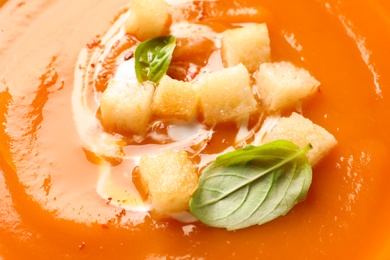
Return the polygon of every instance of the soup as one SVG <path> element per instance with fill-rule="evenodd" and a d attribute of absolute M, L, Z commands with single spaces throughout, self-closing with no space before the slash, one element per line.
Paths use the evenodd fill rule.
<path fill-rule="evenodd" d="M 263 15 L 249 19 L 267 23 L 271 40 L 272 60 L 287 60 L 305 68 L 321 82 L 320 93 L 303 104 L 302 113 L 335 135 L 339 145 L 313 169 L 313 182 L 306 200 L 294 207 L 290 213 L 269 223 L 233 232 L 207 227 L 199 223 L 185 223 L 175 220 L 155 220 L 146 213 L 125 210 L 98 195 L 95 189 L 99 179 L 99 168 L 93 154 L 87 151 L 75 124 L 75 112 L 72 101 L 74 90 L 74 71 L 80 66 L 79 53 L 82 48 L 93 48 L 100 43 L 101 37 L 123 11 L 127 1 L 101 3 L 93 0 L 72 3 L 68 1 L 24 3 L 10 0 L 0 10 L 2 40 L 0 44 L 1 156 L 0 254 L 4 259 L 33 258 L 94 258 L 123 257 L 132 259 L 177 258 L 182 259 L 255 258 L 326 258 L 383 259 L 389 256 L 389 195 L 386 191 L 386 159 L 389 155 L 387 134 L 389 114 L 387 95 L 390 78 L 385 74 L 389 29 L 384 3 L 374 2 L 345 3 L 301 0 L 291 3 L 283 1 L 240 1 L 243 6 L 254 6 L 263 10 Z M 230 0 L 219 6 L 226 10 Z M 126 171 L 118 164 L 115 171 Z M 130 179 L 124 179 L 125 185 L 131 185 Z"/>

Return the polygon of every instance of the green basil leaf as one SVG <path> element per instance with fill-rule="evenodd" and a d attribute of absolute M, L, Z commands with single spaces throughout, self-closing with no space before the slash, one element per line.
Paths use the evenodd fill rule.
<path fill-rule="evenodd" d="M 253 225 L 265 223 L 285 214 L 297 203 L 305 197 L 311 184 L 312 176 L 312 169 L 305 153 L 312 148 L 310 144 L 302 149 L 289 141 L 278 140 L 259 146 L 247 146 L 241 149 L 220 156 L 204 170 L 199 180 L 199 187 L 193 195 L 190 201 L 190 210 L 192 214 L 205 224 L 209 226 L 235 230 L 245 228 Z"/>
<path fill-rule="evenodd" d="M 176 38 L 173 36 L 162 36 L 164 37 L 159 37 L 148 40 L 141 43 L 137 46 L 134 56 L 135 60 L 135 70 L 138 82 L 142 83 L 145 81 L 151 81 L 157 84 L 166 73 L 172 59 L 172 55 L 176 45 Z"/>

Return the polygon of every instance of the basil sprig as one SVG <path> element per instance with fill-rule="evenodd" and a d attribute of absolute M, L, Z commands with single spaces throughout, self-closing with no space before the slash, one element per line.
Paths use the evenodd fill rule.
<path fill-rule="evenodd" d="M 142 83 L 145 81 L 151 81 L 157 84 L 166 73 L 172 59 L 172 55 L 176 45 L 176 38 L 173 36 L 163 36 L 161 37 L 153 38 L 149 40 L 143 42 L 138 45 L 134 54 L 135 62 L 135 70 L 138 82 Z"/>
<path fill-rule="evenodd" d="M 312 148 L 310 144 L 302 149 L 289 141 L 278 140 L 259 146 L 249 146 L 220 156 L 204 170 L 199 180 L 199 187 L 193 195 L 190 201 L 190 210 L 192 214 L 205 224 L 209 226 L 235 230 L 245 228 L 253 225 L 265 223 L 285 214 L 297 203 L 305 197 L 311 184 L 312 176 L 312 169 L 305 153 Z"/>

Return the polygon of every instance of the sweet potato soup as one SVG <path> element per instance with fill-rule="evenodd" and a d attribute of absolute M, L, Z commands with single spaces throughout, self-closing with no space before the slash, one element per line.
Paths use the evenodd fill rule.
<path fill-rule="evenodd" d="M 198 222 L 156 218 L 143 208 L 141 192 L 137 192 L 137 176 L 116 153 L 132 156 L 131 141 L 97 127 L 100 123 L 99 96 L 118 68 L 117 61 L 129 59 L 136 43 L 131 36 L 116 37 L 128 8 L 128 1 L 56 1 L 40 0 L 23 2 L 11 0 L 0 3 L 0 259 L 60 259 L 64 258 L 107 259 L 119 258 L 132 259 L 390 259 L 390 193 L 388 187 L 390 112 L 390 76 L 388 69 L 390 38 L 390 4 L 382 0 L 372 1 L 300 0 L 296 1 L 274 0 L 200 1 L 175 3 L 172 13 L 175 19 L 196 20 L 217 33 L 243 23 L 267 23 L 273 61 L 289 61 L 308 71 L 321 83 L 318 93 L 303 102 L 299 112 L 333 134 L 339 144 L 313 168 L 312 183 L 305 200 L 296 205 L 289 213 L 270 222 L 234 231 L 210 227 Z M 209 40 L 188 40 L 178 40 L 182 52 L 173 57 L 175 68 L 167 73 L 180 80 L 191 80 L 215 51 Z M 234 125 L 224 124 L 215 129 L 218 143 L 229 143 Z M 221 150 L 218 144 L 206 148 L 206 154 Z M 122 143 L 121 152 L 110 149 L 112 143 Z M 155 131 L 167 131 L 163 126 Z M 142 144 L 147 145 L 151 142 L 147 139 Z M 198 70 L 191 70 L 193 63 Z"/>

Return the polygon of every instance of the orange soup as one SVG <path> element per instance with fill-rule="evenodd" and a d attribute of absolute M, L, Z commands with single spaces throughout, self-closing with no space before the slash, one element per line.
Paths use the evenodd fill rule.
<path fill-rule="evenodd" d="M 103 259 L 120 258 L 128 259 L 390 259 L 390 193 L 387 187 L 387 173 L 390 139 L 388 133 L 390 129 L 390 76 L 387 65 L 390 55 L 390 4 L 383 0 L 275 1 L 255 0 L 197 2 L 196 8 L 181 12 L 186 19 L 202 16 L 206 24 L 217 31 L 242 23 L 267 23 L 271 44 L 272 61 L 289 61 L 308 70 L 321 84 L 319 93 L 302 103 L 302 114 L 334 135 L 339 144 L 313 169 L 313 181 L 306 199 L 297 205 L 286 215 L 263 225 L 232 231 L 208 227 L 198 222 L 186 223 L 173 219 L 167 220 L 155 219 L 143 210 L 126 210 L 124 201 L 101 196 L 98 188 L 102 174 L 98 157 L 85 144 L 86 140 L 93 142 L 97 129 L 88 129 L 90 116 L 83 117 L 84 111 L 74 101 L 80 72 L 88 71 L 83 62 L 82 49 L 90 53 L 105 49 L 104 34 L 115 26 L 127 10 L 128 1 L 56 1 L 40 0 L 23 2 L 11 0 L 0 2 L 0 233 L 0 259 L 59 259 L 66 258 Z M 135 187 L 130 174 L 121 162 L 114 159 L 110 161 L 112 180 L 126 190 Z M 85 83 L 97 87 L 89 92 L 100 93 L 116 68 L 115 62 L 110 63 L 109 57 L 101 64 L 87 64 L 92 67 L 104 65 L 107 73 L 98 75 L 99 81 Z M 184 61 L 190 58 L 201 64 L 211 53 L 192 49 L 193 53 L 184 53 Z M 115 58 L 121 55 L 115 53 L 132 47 L 131 40 L 121 40 L 111 54 Z M 84 102 L 90 106 L 98 106 L 87 92 Z M 220 139 L 229 139 L 229 132 L 221 129 Z M 170 72 L 183 79 L 189 75 L 176 71 Z M 204 50 L 210 50 L 206 40 L 199 46 Z M 177 6 L 179 14 L 183 4 Z"/>

